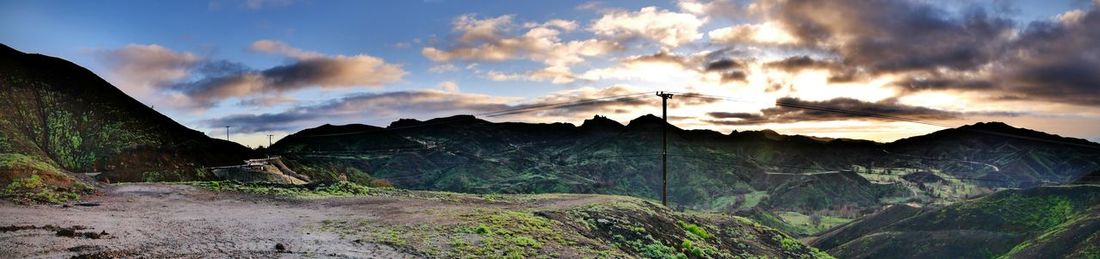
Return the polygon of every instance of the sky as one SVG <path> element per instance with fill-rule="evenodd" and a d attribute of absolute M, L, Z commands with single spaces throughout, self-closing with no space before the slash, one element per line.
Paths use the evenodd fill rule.
<path fill-rule="evenodd" d="M 277 138 L 318 125 L 358 123 L 382 126 L 401 118 L 427 119 L 467 113 L 493 121 L 556 122 L 579 123 L 598 114 L 626 123 L 640 115 L 661 113 L 656 91 L 672 91 L 668 120 L 679 127 L 723 132 L 768 129 L 787 134 L 888 141 L 982 121 L 996 122 L 1100 142 L 1100 0 L 1013 1 L 1009 0 L 908 1 L 692 0 L 670 1 L 329 1 L 273 0 L 151 1 L 12 1 L 0 1 L 0 42 L 19 50 L 63 58 L 90 69 L 133 97 L 189 127 L 222 139 L 229 125 L 232 140 L 252 147 L 268 144 L 268 134 Z M 791 106 L 859 111 L 859 114 L 813 111 Z M 560 108 L 502 114 L 498 111 L 547 106 Z M 581 101 L 586 105 L 552 106 Z"/>

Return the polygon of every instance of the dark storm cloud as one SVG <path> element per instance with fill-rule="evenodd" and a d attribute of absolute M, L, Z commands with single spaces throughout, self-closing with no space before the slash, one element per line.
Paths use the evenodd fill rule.
<path fill-rule="evenodd" d="M 677 64 L 687 68 L 691 68 L 696 67 L 698 61 L 691 58 L 678 55 L 662 51 L 651 55 L 637 56 L 624 60 L 624 63 L 668 63 Z"/>
<path fill-rule="evenodd" d="M 400 65 L 390 64 L 379 58 L 363 54 L 347 56 L 343 55 L 329 55 L 298 49 L 277 41 L 262 40 L 254 42 L 251 50 L 262 53 L 277 54 L 287 58 L 287 62 L 283 65 L 261 70 L 255 70 L 241 63 L 206 58 L 187 52 L 179 52 L 156 45 L 130 45 L 117 49 L 95 51 L 96 58 L 107 64 L 123 81 L 123 87 L 141 92 L 147 90 L 161 91 L 158 95 L 174 97 L 164 100 L 166 104 L 178 107 L 204 109 L 209 108 L 220 101 L 230 98 L 240 98 L 246 103 L 270 103 L 247 101 L 258 98 L 274 100 L 285 92 L 309 88 L 329 88 L 378 87 L 401 80 L 406 73 Z"/>
<path fill-rule="evenodd" d="M 496 114 L 493 116 L 519 114 L 525 115 L 556 116 L 579 118 L 589 117 L 594 114 L 607 113 L 628 113 L 639 107 L 654 107 L 659 105 L 659 98 L 655 96 L 653 92 L 640 92 L 640 89 L 623 86 L 613 86 L 599 89 L 586 89 L 557 93 L 542 97 L 528 103 L 517 105 L 510 109 L 518 112 L 508 112 Z M 716 102 L 719 100 L 698 98 L 683 98 L 676 102 L 669 102 L 669 108 L 675 108 Z"/>
<path fill-rule="evenodd" d="M 1020 34 L 1019 39 L 1011 45 L 1012 49 L 1002 62 L 1003 66 L 996 70 L 997 75 L 992 79 L 1017 94 L 1036 99 L 1059 101 L 1082 105 L 1100 105 L 1100 10 L 1094 5 L 1091 9 L 1068 13 L 1054 20 L 1032 22 Z"/>
<path fill-rule="evenodd" d="M 730 59 L 720 59 L 706 64 L 705 69 L 707 71 L 719 71 L 738 68 L 743 68 L 745 63 Z"/>
<path fill-rule="evenodd" d="M 704 66 L 704 71 L 711 72 L 716 72 L 721 74 L 723 82 L 739 81 L 744 82 L 748 74 L 744 71 L 747 69 L 746 65 L 746 61 L 726 58 L 722 58 L 706 62 Z"/>
<path fill-rule="evenodd" d="M 715 119 L 705 121 L 720 125 L 748 125 L 770 123 L 788 123 L 808 121 L 833 121 L 854 119 L 891 121 L 902 120 L 942 120 L 958 118 L 964 114 L 922 107 L 901 104 L 893 99 L 889 99 L 877 102 L 866 102 L 849 98 L 839 98 L 823 101 L 807 101 L 790 97 L 786 97 L 776 100 L 778 107 L 763 109 L 759 114 L 749 113 L 712 112 L 707 115 Z"/>
<path fill-rule="evenodd" d="M 1100 15 L 1095 2 L 1086 9 L 1069 11 L 1054 17 L 1025 24 L 1008 19 L 1004 15 L 1012 14 L 1013 7 L 1003 2 L 976 3 L 960 10 L 949 10 L 926 1 L 846 0 L 774 0 L 765 0 L 754 4 L 759 8 L 754 14 L 778 25 L 797 39 L 795 45 L 771 46 L 782 50 L 796 48 L 813 53 L 835 56 L 835 60 L 822 60 L 804 56 L 794 56 L 765 64 L 766 68 L 794 71 L 805 69 L 825 69 L 830 71 L 830 82 L 867 80 L 885 74 L 898 75 L 900 79 L 892 83 L 905 94 L 921 91 L 950 90 L 984 92 L 992 100 L 1017 99 L 1094 106 L 1100 103 Z M 736 59 L 735 53 L 716 52 L 709 60 Z"/>
<path fill-rule="evenodd" d="M 793 0 L 775 3 L 769 14 L 803 43 L 835 52 L 841 56 L 845 64 L 862 67 L 872 72 L 891 72 L 945 68 L 960 70 L 969 70 L 986 63 L 997 54 L 1014 29 L 1012 20 L 988 14 L 983 8 L 971 8 L 960 14 L 950 12 L 925 2 L 909 1 L 866 0 L 862 1 L 833 0 L 819 1 Z"/>
<path fill-rule="evenodd" d="M 910 91 L 933 90 L 961 89 L 970 90 L 981 90 L 994 89 L 995 86 L 993 82 L 983 79 L 953 78 L 949 78 L 945 76 L 934 76 L 927 78 L 909 78 L 893 82 L 894 85 L 901 87 L 905 90 Z"/>
<path fill-rule="evenodd" d="M 831 60 L 822 60 L 803 55 L 804 56 L 793 56 L 781 60 L 764 63 L 765 68 L 784 70 L 788 72 L 798 72 L 809 69 L 821 69 L 830 71 L 829 82 L 851 82 L 858 78 L 857 71 L 853 68 Z"/>
<path fill-rule="evenodd" d="M 364 55 L 356 56 L 311 56 L 293 60 L 287 64 L 259 71 L 251 70 L 239 64 L 228 62 L 211 62 L 199 67 L 198 71 L 204 76 L 195 81 L 175 83 L 171 88 L 188 96 L 195 106 L 208 107 L 219 101 L 234 97 L 246 97 L 261 94 L 275 94 L 312 87 L 327 88 L 342 88 L 362 86 L 377 87 L 400 80 L 407 73 L 398 66 L 386 63 L 380 59 Z"/>
<path fill-rule="evenodd" d="M 799 71 L 805 69 L 817 69 L 830 68 L 836 65 L 832 62 L 814 59 L 808 56 L 796 56 L 790 57 L 781 60 L 765 63 L 764 66 L 770 68 L 781 69 L 787 71 Z"/>

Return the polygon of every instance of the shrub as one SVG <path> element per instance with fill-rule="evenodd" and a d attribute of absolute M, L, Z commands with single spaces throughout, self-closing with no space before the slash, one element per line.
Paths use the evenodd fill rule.
<path fill-rule="evenodd" d="M 80 195 L 65 188 L 53 186 L 43 183 L 42 179 L 37 175 L 32 175 L 31 177 L 16 179 L 5 188 L 3 192 L 3 196 L 21 202 L 37 202 L 52 203 L 56 204 L 78 199 Z M 85 185 L 81 185 L 81 188 L 89 188 Z"/>
<path fill-rule="evenodd" d="M 699 239 L 707 239 L 712 236 L 703 228 L 695 224 L 689 223 L 682 221 L 676 222 L 686 231 L 691 235 Z"/>
<path fill-rule="evenodd" d="M 383 188 L 394 187 L 394 184 L 388 180 L 379 178 L 375 178 L 377 179 L 372 179 L 369 184 L 372 187 L 381 187 Z"/>
<path fill-rule="evenodd" d="M 641 248 L 639 252 L 643 257 L 648 258 L 673 259 L 686 258 L 688 257 L 685 254 L 677 252 L 674 248 L 658 243 L 651 243 Z"/>

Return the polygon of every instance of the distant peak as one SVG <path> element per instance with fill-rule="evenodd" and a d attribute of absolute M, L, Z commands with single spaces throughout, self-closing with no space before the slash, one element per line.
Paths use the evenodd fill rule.
<path fill-rule="evenodd" d="M 387 128 L 407 127 L 412 126 L 418 125 L 422 123 L 422 121 L 415 119 L 406 118 L 402 118 L 398 120 L 391 123 Z"/>
<path fill-rule="evenodd" d="M 313 135 L 330 134 L 351 132 L 356 131 L 373 130 L 380 129 L 377 127 L 361 124 L 353 124 L 339 125 L 325 124 L 314 128 L 307 129 L 300 131 L 299 134 L 308 135 Z"/>
<path fill-rule="evenodd" d="M 653 124 L 663 124 L 664 120 L 661 118 L 652 114 L 646 114 L 632 120 L 628 123 L 628 127 Z"/>
<path fill-rule="evenodd" d="M 584 121 L 580 127 L 588 129 L 618 129 L 624 127 L 624 125 L 616 121 L 610 119 L 604 116 L 596 115 L 592 119 L 588 119 Z"/>
<path fill-rule="evenodd" d="M 412 127 L 429 124 L 435 125 L 440 124 L 469 124 L 487 122 L 483 120 L 479 119 L 472 115 L 457 115 L 453 116 L 432 119 L 425 121 L 421 121 L 414 119 L 401 119 L 390 124 L 387 128 L 408 127 Z"/>
<path fill-rule="evenodd" d="M 995 122 L 981 122 L 973 124 L 960 127 L 960 128 L 983 129 L 1019 129 L 1017 128 L 1002 122 L 998 122 L 994 121 Z"/>
<path fill-rule="evenodd" d="M 762 136 L 768 139 L 777 140 L 781 140 L 786 138 L 787 136 L 781 134 L 773 130 L 769 129 L 765 129 L 760 131 L 759 131 Z"/>

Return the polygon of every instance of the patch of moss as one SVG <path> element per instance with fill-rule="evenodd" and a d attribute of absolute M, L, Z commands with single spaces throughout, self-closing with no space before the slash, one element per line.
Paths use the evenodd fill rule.
<path fill-rule="evenodd" d="M 258 194 L 300 197 L 328 197 L 351 196 L 364 196 L 372 194 L 372 188 L 345 181 L 310 185 L 284 185 L 253 183 L 242 183 L 234 181 L 207 181 L 205 182 L 192 182 L 191 185 L 206 189 L 213 191 L 229 191 Z"/>
<path fill-rule="evenodd" d="M 686 231 L 687 231 L 689 235 L 696 238 L 701 240 L 708 239 L 712 237 L 705 229 L 695 224 L 686 222 L 682 221 L 677 221 L 678 225 Z"/>
<path fill-rule="evenodd" d="M 58 187 L 45 184 L 37 174 L 30 177 L 17 179 L 8 184 L 3 191 L 3 197 L 12 199 L 21 202 L 40 202 L 58 204 L 74 200 L 79 199 L 80 195 L 76 192 L 67 188 Z M 91 188 L 84 185 L 73 185 L 86 190 Z"/>

